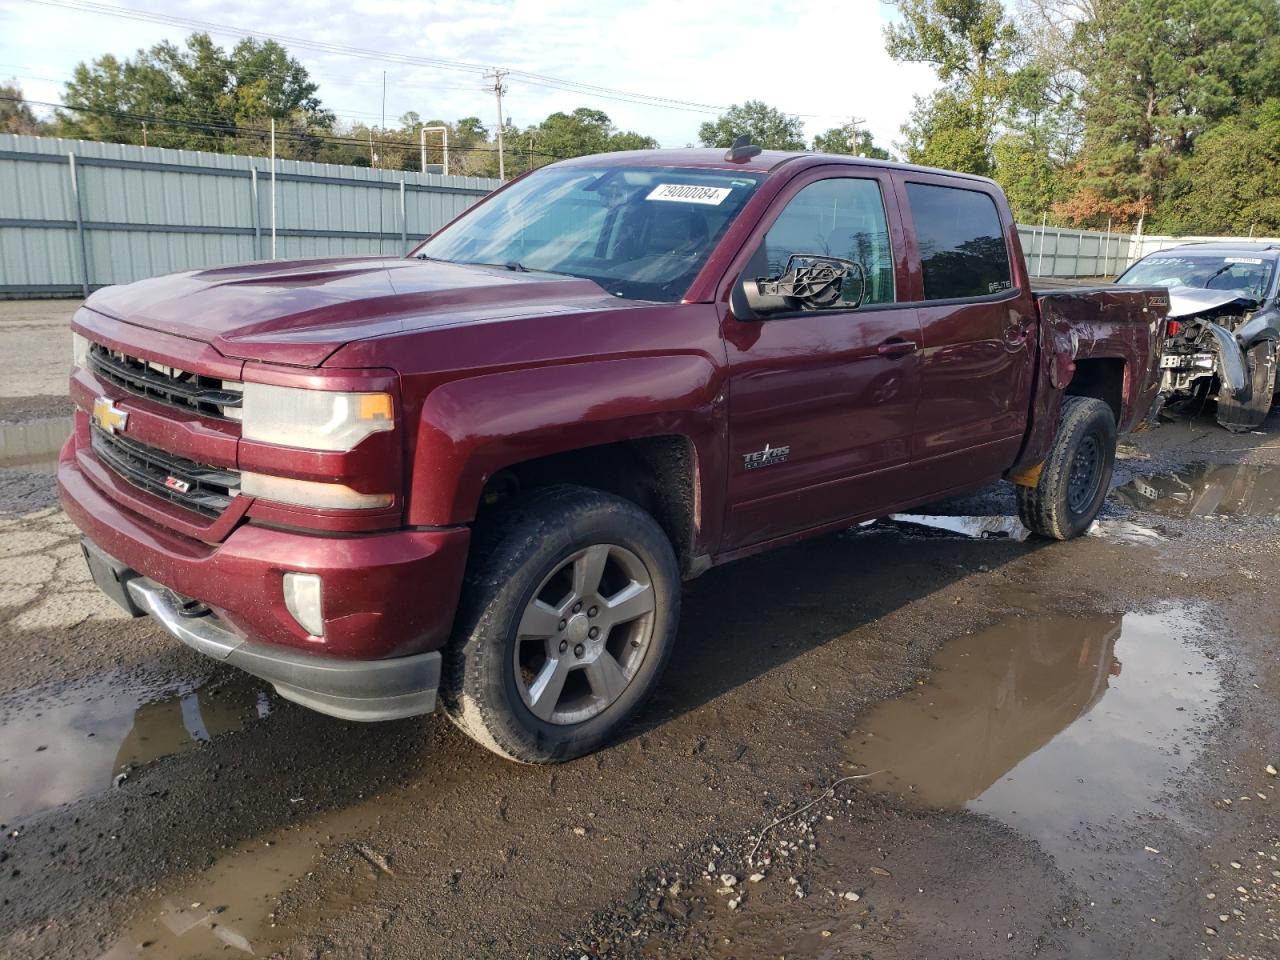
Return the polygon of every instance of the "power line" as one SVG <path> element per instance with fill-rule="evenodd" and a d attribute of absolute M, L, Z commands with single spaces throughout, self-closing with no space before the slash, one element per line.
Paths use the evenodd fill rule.
<path fill-rule="evenodd" d="M 90 0 L 25 0 L 30 3 L 172 26 L 271 40 L 284 45 L 351 57 L 481 74 L 493 69 L 484 65 L 462 61 L 376 50 L 221 24 L 209 21 L 146 10 L 118 7 Z M 729 108 L 723 105 L 709 104 L 585 83 L 522 70 L 506 70 L 508 74 L 531 84 L 585 95 L 662 108 L 720 114 Z M 810 114 L 792 114 L 803 117 L 815 117 Z"/>
<path fill-rule="evenodd" d="M 265 139 L 269 134 L 267 128 L 236 126 L 106 109 L 54 103 L 4 95 L 0 95 L 0 102 L 13 102 L 98 115 L 139 123 L 147 122 L 223 134 L 228 136 L 250 139 Z M 303 133 L 276 130 L 276 138 L 301 142 L 319 141 L 364 147 L 370 143 L 367 139 L 320 133 Z M 372 142 L 381 145 L 409 149 L 412 145 L 402 141 L 376 137 Z M 490 148 L 481 146 L 450 146 L 452 152 L 491 153 Z M 565 159 L 564 155 L 554 154 L 544 151 L 536 151 L 535 155 L 551 160 Z"/>

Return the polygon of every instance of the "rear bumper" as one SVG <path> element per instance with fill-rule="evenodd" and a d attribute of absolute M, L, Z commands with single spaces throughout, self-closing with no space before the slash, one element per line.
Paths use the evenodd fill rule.
<path fill-rule="evenodd" d="M 321 535 L 242 524 L 218 545 L 183 537 L 114 502 L 81 468 L 73 437 L 61 454 L 57 477 L 64 509 L 86 536 L 130 580 L 126 603 L 152 614 L 183 642 L 275 683 L 282 694 L 328 713 L 360 719 L 378 719 L 430 710 L 439 673 L 439 651 L 449 636 L 462 580 L 470 531 L 464 528 L 362 535 Z M 309 636 L 284 605 L 283 578 L 286 572 L 314 573 L 321 577 L 324 637 Z M 209 617 L 183 618 L 177 611 L 187 597 L 213 608 Z M 343 700 L 381 699 L 410 698 L 366 709 Z"/>

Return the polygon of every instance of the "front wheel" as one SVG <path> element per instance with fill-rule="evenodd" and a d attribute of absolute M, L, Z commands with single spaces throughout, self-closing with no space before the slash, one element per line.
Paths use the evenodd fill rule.
<path fill-rule="evenodd" d="M 588 753 L 603 745 L 632 714 L 656 684 L 671 650 L 678 617 L 680 581 L 675 555 L 663 531 L 648 514 L 629 501 L 583 487 L 561 486 L 538 490 L 479 525 L 454 640 L 447 654 L 441 696 L 446 712 L 463 731 L 484 746 L 508 758 L 527 763 L 561 762 Z"/>
<path fill-rule="evenodd" d="M 1219 390 L 1216 418 L 1220 425 L 1231 432 L 1243 433 L 1257 429 L 1265 420 L 1273 404 L 1277 378 L 1277 350 L 1275 341 L 1263 340 L 1253 345 L 1245 354 L 1246 375 L 1250 383 L 1250 399 L 1242 404 L 1225 385 Z"/>
<path fill-rule="evenodd" d="M 1071 539 L 1086 531 L 1098 514 L 1109 489 L 1117 443 L 1116 421 L 1110 406 L 1100 400 L 1084 397 L 1066 397 L 1063 403 L 1060 425 L 1051 450 L 1043 464 L 1035 486 L 1018 486 L 1016 499 L 1023 524 L 1039 535 L 1060 540 Z"/>

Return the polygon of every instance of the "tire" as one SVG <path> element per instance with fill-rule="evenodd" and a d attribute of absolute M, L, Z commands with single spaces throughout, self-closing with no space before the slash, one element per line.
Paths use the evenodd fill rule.
<path fill-rule="evenodd" d="M 532 492 L 478 524 L 454 635 L 446 654 L 440 695 L 445 711 L 462 731 L 485 747 L 511 760 L 535 764 L 561 762 L 595 751 L 609 740 L 653 690 L 669 658 L 679 617 L 680 575 L 671 543 L 652 517 L 633 503 L 611 495 L 575 486 L 555 486 Z"/>
<path fill-rule="evenodd" d="M 1217 404 L 1216 419 L 1221 426 L 1232 432 L 1248 432 L 1262 425 L 1269 413 L 1274 399 L 1277 375 L 1277 351 L 1275 341 L 1263 340 L 1255 344 L 1246 353 L 1246 375 L 1251 381 L 1250 401 L 1243 403 L 1238 402 L 1225 387 L 1220 390 Z"/>
<path fill-rule="evenodd" d="M 1059 427 L 1051 451 L 1043 464 L 1036 486 L 1017 486 L 1019 516 L 1032 533 L 1058 540 L 1072 539 L 1087 530 L 1096 517 L 1108 492 L 1114 464 L 1117 439 L 1116 421 L 1111 408 L 1103 401 L 1085 397 L 1066 397 L 1063 403 Z"/>

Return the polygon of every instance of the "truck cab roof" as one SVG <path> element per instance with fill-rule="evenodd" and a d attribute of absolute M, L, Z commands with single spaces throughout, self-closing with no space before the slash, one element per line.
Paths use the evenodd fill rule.
<path fill-rule="evenodd" d="M 904 171 L 972 181 L 988 185 L 995 185 L 991 179 L 975 175 L 892 161 L 846 155 L 795 151 L 764 150 L 749 159 L 729 162 L 724 148 L 680 148 L 618 152 L 587 155 L 559 161 L 557 165 L 679 167 L 745 171 L 755 173 L 772 174 L 785 166 L 788 172 L 822 165 L 837 164 Z"/>

